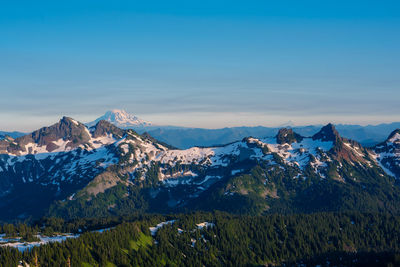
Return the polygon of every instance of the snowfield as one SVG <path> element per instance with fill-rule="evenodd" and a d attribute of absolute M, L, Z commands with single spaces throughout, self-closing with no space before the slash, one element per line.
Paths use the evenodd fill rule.
<path fill-rule="evenodd" d="M 284 170 L 286 165 L 297 168 L 300 172 L 294 178 L 301 177 L 301 173 L 308 165 L 320 178 L 325 178 L 327 164 L 332 161 L 329 151 L 333 148 L 333 142 L 304 137 L 298 142 L 279 144 L 276 137 L 259 139 L 250 137 L 224 146 L 212 147 L 193 147 L 185 150 L 171 149 L 144 137 L 128 131 L 123 137 L 116 137 L 110 133 L 106 133 L 102 136 L 94 137 L 93 132 L 94 128 L 83 128 L 90 138 L 86 143 L 72 149 L 68 142 L 62 139 L 52 142 L 56 148 L 49 152 L 46 146 L 40 146 L 35 143 L 25 144 L 25 151 L 18 154 L 0 155 L 0 172 L 11 171 L 17 172 L 18 164 L 26 161 L 33 162 L 40 168 L 41 172 L 23 173 L 18 174 L 24 183 L 34 182 L 44 176 L 48 176 L 47 180 L 41 181 L 41 185 L 58 185 L 62 182 L 68 181 L 72 182 L 71 177 L 78 174 L 81 178 L 87 175 L 96 175 L 111 165 L 118 164 L 123 167 L 127 166 L 129 174 L 134 179 L 144 180 L 148 171 L 155 163 L 159 164 L 158 180 L 167 187 L 172 187 L 182 184 L 202 185 L 207 189 L 208 180 L 217 180 L 223 177 L 219 174 L 206 174 L 200 177 L 196 170 L 192 170 L 188 167 L 176 170 L 172 169 L 179 163 L 179 166 L 198 166 L 205 170 L 229 168 L 235 164 L 246 160 L 266 162 L 270 165 L 278 165 L 277 167 Z M 347 142 L 343 143 L 356 157 L 364 158 L 369 155 L 372 161 L 367 161 L 369 168 L 374 160 L 388 175 L 394 175 L 388 166 L 381 161 L 392 157 L 399 165 L 400 149 L 396 147 L 400 141 L 400 133 L 395 133 L 386 144 L 391 149 L 380 153 L 370 153 L 366 156 L 358 147 Z M 246 170 L 241 168 L 229 170 L 230 175 L 236 175 Z M 279 157 L 284 163 L 279 165 L 274 157 Z M 126 122 L 127 118 L 123 117 L 121 112 L 120 122 Z M 45 165 L 47 161 L 52 161 L 50 169 Z M 75 121 L 75 125 L 82 125 Z M 121 157 L 125 158 L 121 162 Z"/>

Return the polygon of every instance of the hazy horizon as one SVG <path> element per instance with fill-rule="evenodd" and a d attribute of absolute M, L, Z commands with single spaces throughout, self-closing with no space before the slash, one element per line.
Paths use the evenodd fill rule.
<path fill-rule="evenodd" d="M 165 121 L 155 116 L 156 120 L 151 120 L 146 117 L 142 117 L 137 114 L 127 111 L 129 114 L 137 116 L 138 118 L 151 123 L 155 126 L 173 126 L 193 128 L 215 129 L 235 127 L 281 127 L 290 126 L 294 127 L 311 126 L 318 126 L 325 125 L 329 123 L 346 125 L 358 125 L 363 126 L 395 123 L 400 121 L 378 121 L 375 123 L 362 123 L 342 122 L 333 120 L 322 119 L 318 122 L 312 123 L 297 123 L 293 120 L 283 121 L 277 124 L 268 124 L 266 123 L 262 124 L 250 123 L 236 124 L 228 122 L 219 126 L 211 127 L 204 127 L 198 126 L 197 122 L 207 118 L 200 116 L 198 117 L 198 121 L 194 118 L 191 125 L 168 123 L 164 123 Z M 25 132 L 30 132 L 40 128 L 49 126 L 56 123 L 64 116 L 70 117 L 82 123 L 87 123 L 93 121 L 103 115 L 106 111 L 102 114 L 98 114 L 97 116 L 72 116 L 67 114 L 57 117 L 52 116 L 50 117 L 39 116 L 40 119 L 34 120 L 35 117 L 31 117 L 27 122 L 23 123 L 18 127 L 9 129 L 5 128 L 0 130 L 1 131 L 6 131 L 10 132 L 14 131 Z M 235 122 L 248 119 L 251 115 L 247 114 L 243 114 L 243 118 L 237 119 L 236 117 Z M 221 117 L 213 118 L 216 123 L 221 119 L 227 118 L 222 114 Z M 25 127 L 32 124 L 31 128 Z M 215 114 L 212 115 L 215 117 Z"/>

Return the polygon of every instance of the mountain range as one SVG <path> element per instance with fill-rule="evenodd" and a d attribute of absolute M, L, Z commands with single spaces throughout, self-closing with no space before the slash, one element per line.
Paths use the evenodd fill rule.
<path fill-rule="evenodd" d="M 281 127 L 266 127 L 262 126 L 250 127 L 229 127 L 218 129 L 193 128 L 173 126 L 158 125 L 143 120 L 122 110 L 114 109 L 116 110 L 108 111 L 105 114 L 94 121 L 85 124 L 91 127 L 101 120 L 105 120 L 119 127 L 127 129 L 133 129 L 139 133 L 147 133 L 159 140 L 178 148 L 184 149 L 196 146 L 211 146 L 221 144 L 225 144 L 240 140 L 245 137 L 252 136 L 258 138 L 263 138 L 269 136 L 275 136 Z M 400 127 L 400 122 L 394 122 L 389 124 L 369 125 L 368 126 L 339 124 L 335 126 L 338 131 L 342 136 L 356 141 L 360 143 L 364 146 L 372 146 L 383 141 L 392 131 Z M 289 127 L 301 135 L 310 136 L 318 132 L 322 125 L 294 126 L 292 122 L 287 122 L 284 127 Z"/>
<path fill-rule="evenodd" d="M 247 137 L 242 140 L 219 146 L 178 149 L 154 138 L 146 133 L 140 134 L 131 129 L 122 129 L 105 120 L 100 120 L 94 125 L 86 125 L 71 118 L 64 117 L 57 123 L 18 138 L 6 137 L 0 141 L 0 221 L 33 218 L 44 216 L 57 216 L 66 218 L 93 217 L 150 212 L 182 212 L 194 210 L 223 210 L 235 213 L 258 214 L 273 212 L 304 212 L 350 210 L 400 212 L 400 189 L 398 183 L 400 176 L 400 130 L 393 131 L 385 141 L 369 149 L 355 141 L 342 137 L 332 124 L 328 124 L 311 136 L 304 136 L 289 128 L 281 128 L 275 136 L 263 138 Z"/>
<path fill-rule="evenodd" d="M 245 126 L 239 127 L 228 127 L 217 129 L 194 128 L 175 126 L 154 124 L 148 121 L 139 118 L 123 110 L 116 109 L 105 112 L 106 113 L 93 121 L 86 123 L 86 126 L 91 127 L 95 125 L 102 120 L 108 121 L 118 127 L 125 129 L 132 129 L 141 134 L 146 133 L 160 141 L 164 142 L 181 149 L 186 149 L 195 146 L 212 146 L 221 144 L 225 144 L 237 141 L 249 136 L 259 138 L 263 138 L 269 136 L 275 136 L 278 132 L 280 128 L 285 127 L 291 128 L 298 133 L 305 136 L 310 136 L 318 132 L 322 125 L 295 126 L 290 121 L 286 123 L 281 127 L 271 127 L 260 126 L 250 127 Z M 356 141 L 367 147 L 371 147 L 385 140 L 388 135 L 394 130 L 400 128 L 400 121 L 387 124 L 371 125 L 364 126 L 358 125 L 339 124 L 334 126 L 342 136 Z M 7 136 L 16 138 L 27 134 L 20 132 L 10 132 L 0 131 L 0 141 Z"/>

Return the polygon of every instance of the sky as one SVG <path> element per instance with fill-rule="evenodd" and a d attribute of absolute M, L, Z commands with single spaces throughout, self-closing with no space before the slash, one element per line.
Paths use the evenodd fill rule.
<path fill-rule="evenodd" d="M 328 123 L 373 124 L 400 121 L 400 1 L 354 1 L 350 0 L 280 1 L 217 1 L 117 1 L 4 1 L 0 0 L 0 130 L 30 131 L 56 122 L 65 115 L 83 122 L 91 121 L 111 109 L 123 109 L 155 124 L 211 128 L 248 125 L 279 126 L 289 122 L 299 125 Z"/>

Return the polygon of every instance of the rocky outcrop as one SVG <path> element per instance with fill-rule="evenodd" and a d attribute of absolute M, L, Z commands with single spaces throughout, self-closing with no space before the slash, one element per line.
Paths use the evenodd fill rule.
<path fill-rule="evenodd" d="M 110 134 L 111 134 L 116 137 L 120 138 L 124 135 L 125 131 L 117 127 L 108 121 L 102 120 L 98 122 L 94 128 L 93 135 L 94 138 L 99 138 L 97 137 L 104 136 Z"/>
<path fill-rule="evenodd" d="M 303 137 L 293 131 L 292 129 L 288 128 L 284 128 L 280 129 L 276 137 L 278 143 L 281 144 L 288 143 L 286 144 L 291 144 L 295 142 L 299 143 L 300 142 L 303 140 Z"/>

